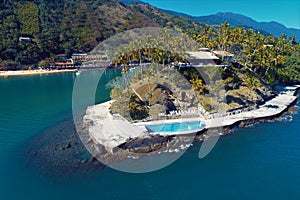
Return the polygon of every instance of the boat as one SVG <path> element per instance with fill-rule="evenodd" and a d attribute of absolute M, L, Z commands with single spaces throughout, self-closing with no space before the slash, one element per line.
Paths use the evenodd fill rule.
<path fill-rule="evenodd" d="M 79 76 L 81 72 L 79 71 L 78 70 L 75 74 L 77 75 L 75 76 Z"/>

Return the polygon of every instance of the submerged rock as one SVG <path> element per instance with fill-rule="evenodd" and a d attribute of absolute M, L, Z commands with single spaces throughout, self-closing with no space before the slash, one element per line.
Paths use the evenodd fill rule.
<path fill-rule="evenodd" d="M 162 146 L 166 145 L 171 139 L 172 141 L 172 137 L 154 136 L 146 138 L 140 138 L 134 139 L 123 144 L 124 145 L 118 146 L 122 149 L 127 149 L 131 152 L 138 153 L 149 153 L 155 151 L 157 151 L 162 148 Z"/>
<path fill-rule="evenodd" d="M 42 174 L 51 174 L 51 176 L 59 176 L 63 175 L 67 176 L 73 174 L 85 174 L 96 169 L 103 167 L 103 165 L 98 160 L 94 159 L 92 163 L 87 161 L 92 157 L 83 144 L 80 139 L 75 129 L 74 123 L 70 120 L 71 121 L 65 121 L 54 126 L 46 130 L 40 134 L 28 144 L 27 149 L 25 149 L 26 159 L 25 164 L 26 162 L 27 167 L 34 168 L 35 171 L 38 171 Z"/>

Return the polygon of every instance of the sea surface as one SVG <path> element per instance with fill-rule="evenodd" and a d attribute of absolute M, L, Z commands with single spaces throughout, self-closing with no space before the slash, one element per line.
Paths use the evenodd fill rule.
<path fill-rule="evenodd" d="M 300 199 L 300 116 L 299 112 L 292 117 L 284 118 L 280 121 L 263 123 L 246 128 L 239 128 L 230 135 L 222 136 L 210 154 L 202 160 L 197 157 L 200 146 L 193 146 L 180 158 L 167 167 L 158 171 L 142 174 L 131 174 L 117 171 L 106 167 L 96 169 L 82 176 L 76 175 L 71 177 L 62 175 L 58 177 L 54 174 L 41 172 L 26 162 L 26 149 L 31 142 L 43 132 L 58 123 L 72 118 L 72 90 L 76 75 L 72 73 L 19 77 L 0 78 L 0 200 L 23 199 L 37 200 L 70 199 L 74 200 L 81 199 L 196 199 L 241 199 L 245 200 L 260 199 Z M 96 103 L 108 100 L 110 89 L 105 85 L 113 78 L 120 75 L 120 71 L 107 71 L 102 74 L 96 94 Z M 95 72 L 95 77 L 100 75 Z"/>

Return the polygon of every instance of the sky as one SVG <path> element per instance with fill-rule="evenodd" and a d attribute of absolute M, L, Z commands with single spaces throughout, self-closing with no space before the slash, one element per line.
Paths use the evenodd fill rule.
<path fill-rule="evenodd" d="M 218 12 L 231 12 L 245 15 L 259 22 L 266 22 L 275 21 L 280 23 L 290 28 L 295 28 L 300 29 L 300 0 L 141 0 L 159 8 L 180 12 L 194 16 L 203 16 L 217 13 Z"/>

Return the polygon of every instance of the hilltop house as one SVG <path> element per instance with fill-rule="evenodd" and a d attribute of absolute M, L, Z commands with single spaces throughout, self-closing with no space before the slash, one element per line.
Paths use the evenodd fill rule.
<path fill-rule="evenodd" d="M 96 54 L 76 53 L 72 54 L 72 56 L 71 57 L 75 64 L 83 65 L 81 66 L 83 67 L 108 67 L 111 62 L 108 57 L 104 52 L 99 52 Z"/>
<path fill-rule="evenodd" d="M 25 43 L 33 41 L 32 40 L 32 38 L 28 37 L 19 37 L 19 42 Z"/>
<path fill-rule="evenodd" d="M 66 55 L 64 54 L 58 54 L 58 56 L 57 54 L 54 62 L 50 62 L 50 66 L 53 67 L 57 67 L 55 68 L 59 69 L 74 68 L 74 63 L 73 59 L 68 59 Z"/>
<path fill-rule="evenodd" d="M 213 51 L 214 54 L 223 62 L 232 62 L 233 60 L 234 54 L 231 54 L 230 52 L 219 50 L 221 51 Z"/>
<path fill-rule="evenodd" d="M 223 62 L 227 62 L 228 63 L 233 61 L 234 54 L 229 53 L 231 52 L 223 51 L 210 51 L 210 49 L 206 48 L 201 48 L 197 51 L 189 52 L 186 53 L 189 55 L 189 62 L 188 66 L 186 63 L 180 63 L 179 67 L 194 67 L 213 66 L 225 66 Z"/>
<path fill-rule="evenodd" d="M 108 59 L 106 55 L 107 54 L 95 54 L 89 55 L 85 53 L 73 53 L 71 57 L 74 61 L 78 61 L 82 62 L 87 61 L 99 61 L 108 60 Z"/>
<path fill-rule="evenodd" d="M 85 53 L 76 53 L 72 54 L 71 58 L 76 62 L 82 62 L 86 61 L 88 55 Z"/>
<path fill-rule="evenodd" d="M 191 66 L 196 67 L 200 66 L 213 65 L 217 65 L 221 64 L 221 60 L 213 53 L 207 48 L 200 48 L 199 51 L 193 52 L 187 52 L 190 57 L 189 61 Z"/>

